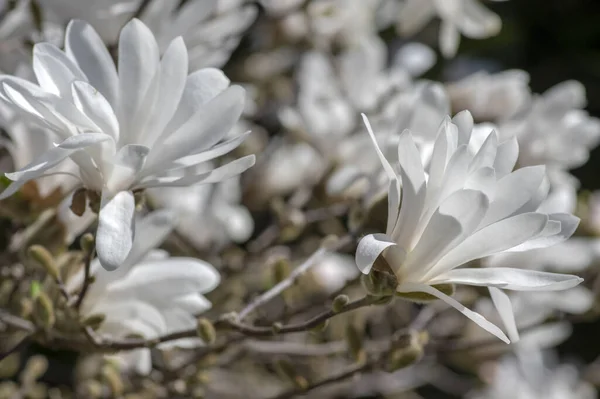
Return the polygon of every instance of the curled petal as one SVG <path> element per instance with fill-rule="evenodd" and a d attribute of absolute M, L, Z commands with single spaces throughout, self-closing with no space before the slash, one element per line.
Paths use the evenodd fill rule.
<path fill-rule="evenodd" d="M 135 202 L 133 193 L 129 191 L 122 191 L 103 204 L 99 213 L 99 217 L 96 241 L 96 250 L 101 264 L 106 270 L 110 271 L 115 270 L 124 263 L 130 252 L 133 244 L 134 229 Z"/>

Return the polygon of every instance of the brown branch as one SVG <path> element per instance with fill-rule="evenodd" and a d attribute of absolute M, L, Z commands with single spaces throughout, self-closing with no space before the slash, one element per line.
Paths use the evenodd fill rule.
<path fill-rule="evenodd" d="M 1 361 L 10 355 L 16 352 L 20 351 L 25 347 L 27 346 L 30 341 L 31 335 L 26 335 L 28 336 L 23 337 L 20 341 L 8 350 L 0 353 L 0 361 Z"/>
<path fill-rule="evenodd" d="M 74 305 L 78 311 L 86 295 L 92 280 L 90 276 L 91 268 L 91 263 L 93 259 L 95 252 L 95 243 L 92 243 L 88 252 L 85 258 L 85 264 L 84 275 L 83 286 L 80 292 Z"/>

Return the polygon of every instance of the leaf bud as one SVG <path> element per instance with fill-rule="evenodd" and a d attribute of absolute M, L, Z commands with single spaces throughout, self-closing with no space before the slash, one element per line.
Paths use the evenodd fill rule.
<path fill-rule="evenodd" d="M 342 294 L 337 296 L 336 296 L 334 300 L 333 299 L 332 308 L 333 312 L 337 313 L 341 312 L 350 301 L 349 297 L 346 295 Z"/>
<path fill-rule="evenodd" d="M 216 338 L 216 331 L 214 326 L 212 322 L 205 318 L 199 318 L 197 321 L 197 333 L 200 338 L 207 344 L 211 344 L 215 342 Z"/>
<path fill-rule="evenodd" d="M 33 316 L 36 322 L 45 329 L 49 329 L 53 327 L 55 323 L 56 319 L 55 317 L 54 306 L 51 300 L 45 292 L 41 291 L 35 299 L 34 303 L 33 312 Z"/>
<path fill-rule="evenodd" d="M 28 248 L 28 252 L 29 256 L 33 259 L 45 269 L 48 274 L 56 281 L 60 281 L 59 269 L 54 258 L 50 252 L 43 246 L 39 245 L 34 245 Z"/>

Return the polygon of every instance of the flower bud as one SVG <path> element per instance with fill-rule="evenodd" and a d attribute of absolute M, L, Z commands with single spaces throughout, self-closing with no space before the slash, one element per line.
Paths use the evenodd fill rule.
<path fill-rule="evenodd" d="M 21 354 L 17 351 L 10 354 L 0 361 L 0 379 L 7 379 L 11 378 L 15 376 L 19 370 L 21 362 Z"/>
<path fill-rule="evenodd" d="M 93 380 L 89 380 L 85 382 L 82 388 L 83 391 L 81 395 L 91 399 L 95 399 L 103 397 L 103 390 L 104 392 L 103 386 L 99 381 Z"/>
<path fill-rule="evenodd" d="M 334 300 L 333 299 L 332 308 L 333 312 L 337 313 L 341 312 L 350 301 L 349 297 L 346 295 L 342 294 L 337 296 L 336 296 Z"/>
<path fill-rule="evenodd" d="M 404 341 L 404 345 L 393 350 L 389 356 L 388 364 L 386 369 L 389 373 L 412 365 L 420 361 L 424 354 L 424 346 L 428 340 L 428 336 L 427 332 L 419 332 L 411 331 Z"/>
<path fill-rule="evenodd" d="M 211 344 L 215 342 L 216 338 L 216 331 L 214 326 L 212 322 L 205 318 L 199 318 L 197 321 L 197 333 L 200 338 L 207 344 Z"/>
<path fill-rule="evenodd" d="M 274 334 L 278 334 L 282 330 L 283 326 L 284 325 L 280 322 L 274 322 L 272 325 L 272 329 Z"/>
<path fill-rule="evenodd" d="M 291 271 L 291 267 L 288 259 L 282 258 L 278 258 L 280 259 L 276 260 L 273 266 L 273 275 L 274 283 L 276 284 L 282 281 L 288 277 Z"/>
<path fill-rule="evenodd" d="M 349 351 L 351 355 L 355 361 L 360 362 L 365 361 L 366 353 L 363 348 L 363 343 L 362 338 L 357 328 L 353 324 L 348 324 L 346 327 L 345 336 Z"/>
<path fill-rule="evenodd" d="M 70 208 L 72 212 L 76 215 L 80 217 L 85 213 L 87 200 L 86 189 L 80 188 L 74 192 L 71 202 Z"/>
<path fill-rule="evenodd" d="M 33 259 L 45 269 L 48 274 L 56 281 L 60 281 L 59 270 L 54 258 L 50 252 L 44 247 L 40 245 L 34 245 L 28 248 L 28 252 L 29 256 Z"/>
<path fill-rule="evenodd" d="M 114 397 L 118 397 L 122 395 L 124 390 L 124 384 L 118 372 L 115 368 L 108 365 L 104 365 L 102 369 L 101 373 L 104 380 L 110 389 Z"/>
<path fill-rule="evenodd" d="M 82 236 L 80 240 L 80 244 L 82 251 L 88 254 L 90 253 L 94 245 L 94 237 L 91 233 L 87 233 Z"/>
<path fill-rule="evenodd" d="M 34 302 L 33 313 L 33 317 L 36 323 L 46 329 L 49 329 L 53 327 L 56 321 L 55 316 L 54 307 L 51 300 L 45 292 L 41 291 L 36 297 Z"/>
<path fill-rule="evenodd" d="M 39 355 L 34 355 L 28 359 L 24 369 L 20 376 L 20 379 L 23 385 L 31 385 L 45 374 L 48 368 L 48 361 L 45 356 Z"/>

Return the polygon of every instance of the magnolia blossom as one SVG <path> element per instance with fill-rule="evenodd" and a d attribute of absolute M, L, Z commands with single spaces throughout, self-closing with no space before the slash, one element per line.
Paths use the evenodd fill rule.
<path fill-rule="evenodd" d="M 458 284 L 488 287 L 493 300 L 513 340 L 518 338 L 509 298 L 501 289 L 528 291 L 565 290 L 578 284 L 583 280 L 576 276 L 510 268 L 458 268 L 474 260 L 505 251 L 519 251 L 548 246 L 567 239 L 574 231 L 580 220 L 569 214 L 546 214 L 536 211 L 544 196 L 544 191 L 539 191 L 545 175 L 544 166 L 528 167 L 512 171 L 518 155 L 518 147 L 514 139 L 499 143 L 497 134 L 493 130 L 476 154 L 468 150 L 473 123 L 471 115 L 464 110 L 451 120 L 447 118 L 440 127 L 427 173 L 423 166 L 420 154 L 410 131 L 406 130 L 400 135 L 398 149 L 398 165 L 392 166 L 380 150 L 366 116 L 365 123 L 390 182 L 388 196 L 388 220 L 385 234 L 369 234 L 360 240 L 356 254 L 356 264 L 363 273 L 369 273 L 378 258 L 385 261 L 398 280 L 396 290 L 401 296 L 418 299 L 425 294 L 444 300 L 485 329 L 506 342 L 510 342 L 502 330 L 477 313 L 466 308 L 440 289 Z"/>
<path fill-rule="evenodd" d="M 505 137 L 517 136 L 520 148 L 519 165 L 526 165 L 546 164 L 549 168 L 570 169 L 583 165 L 589 159 L 589 151 L 600 143 L 600 120 L 589 116 L 583 109 L 586 105 L 586 98 L 585 89 L 581 83 L 576 81 L 566 81 L 551 88 L 533 100 L 530 110 L 519 117 L 502 124 L 499 132 Z"/>
<path fill-rule="evenodd" d="M 53 173 L 53 168 L 63 162 L 75 162 L 79 173 L 71 175 L 87 189 L 99 193 L 101 200 L 96 241 L 98 256 L 103 267 L 113 271 L 127 258 L 133 242 L 135 203 L 133 191 L 154 187 L 175 187 L 218 182 L 241 173 L 254 163 L 254 155 L 241 158 L 215 169 L 193 173 L 194 168 L 231 151 L 243 141 L 246 134 L 222 141 L 241 115 L 244 104 L 244 90 L 238 86 L 229 86 L 229 81 L 222 72 L 214 69 L 201 69 L 188 76 L 187 50 L 181 37 L 172 41 L 161 60 L 158 46 L 149 29 L 135 18 L 122 29 L 119 43 L 118 72 L 108 51 L 92 27 L 81 21 L 72 21 L 67 28 L 65 52 L 46 42 L 34 46 L 33 68 L 40 86 L 13 76 L 0 76 L 0 97 L 31 120 L 53 131 L 59 140 L 37 159 L 18 171 L 6 175 L 14 182 L 0 196 L 5 198 L 13 194 L 28 181 Z M 191 171 L 182 177 L 171 175 L 176 169 Z"/>
<path fill-rule="evenodd" d="M 439 37 L 441 53 L 447 57 L 452 57 L 456 54 L 460 40 L 460 33 L 469 38 L 482 39 L 498 34 L 501 28 L 501 21 L 500 17 L 486 8 L 477 0 L 406 0 L 400 9 L 398 21 L 398 30 L 403 34 L 408 35 L 417 32 L 435 16 L 439 16 L 441 20 Z"/>
<path fill-rule="evenodd" d="M 503 399 L 507 398 L 522 399 L 595 399 L 597 395 L 595 388 L 590 384 L 582 380 L 577 369 L 571 365 L 558 365 L 555 360 L 535 349 L 526 349 L 518 351 L 516 355 L 507 355 L 489 369 L 489 373 L 485 373 L 484 379 L 488 381 L 488 386 L 466 396 L 470 399 Z"/>
<path fill-rule="evenodd" d="M 529 75 L 523 70 L 507 70 L 499 73 L 493 74 L 482 71 L 473 74 L 463 79 L 448 85 L 447 89 L 454 108 L 458 110 L 469 109 L 475 119 L 485 121 L 505 120 L 516 115 L 520 111 L 529 106 L 531 99 L 531 94 L 529 86 Z"/>
<path fill-rule="evenodd" d="M 228 59 L 239 43 L 242 34 L 255 19 L 257 12 L 256 8 L 250 5 L 244 0 L 190 0 L 179 8 L 180 0 L 152 0 L 146 4 L 138 17 L 146 24 L 156 37 L 161 52 L 166 51 L 171 41 L 182 35 L 189 52 L 188 60 L 191 68 L 211 67 L 221 67 Z M 140 0 L 40 0 L 43 7 L 54 19 L 64 22 L 74 19 L 82 19 L 87 21 L 94 27 L 105 42 L 111 44 L 117 40 L 119 32 L 125 23 L 135 16 L 144 1 Z"/>
<path fill-rule="evenodd" d="M 209 309 L 212 305 L 202 294 L 212 291 L 219 283 L 220 277 L 217 271 L 209 264 L 197 259 L 182 257 L 171 257 L 164 251 L 155 249 L 172 230 L 175 220 L 171 212 L 163 211 L 156 211 L 137 222 L 138 234 L 129 255 L 118 271 L 108 272 L 101 267 L 100 263 L 96 258 L 91 265 L 91 275 L 95 278 L 94 283 L 90 285 L 80 309 L 83 318 L 101 314 L 106 317 L 96 333 L 112 339 L 122 339 L 132 334 L 138 334 L 150 339 L 173 332 L 191 329 L 196 326 L 196 315 Z M 134 351 L 116 355 L 117 359 L 127 367 L 135 368 L 140 373 L 148 373 L 151 369 L 150 349 L 139 349 Z M 84 281 L 84 270 L 68 280 L 67 289 L 72 292 L 77 291 Z M 199 338 L 177 340 L 161 346 L 197 346 L 203 344 Z"/>

